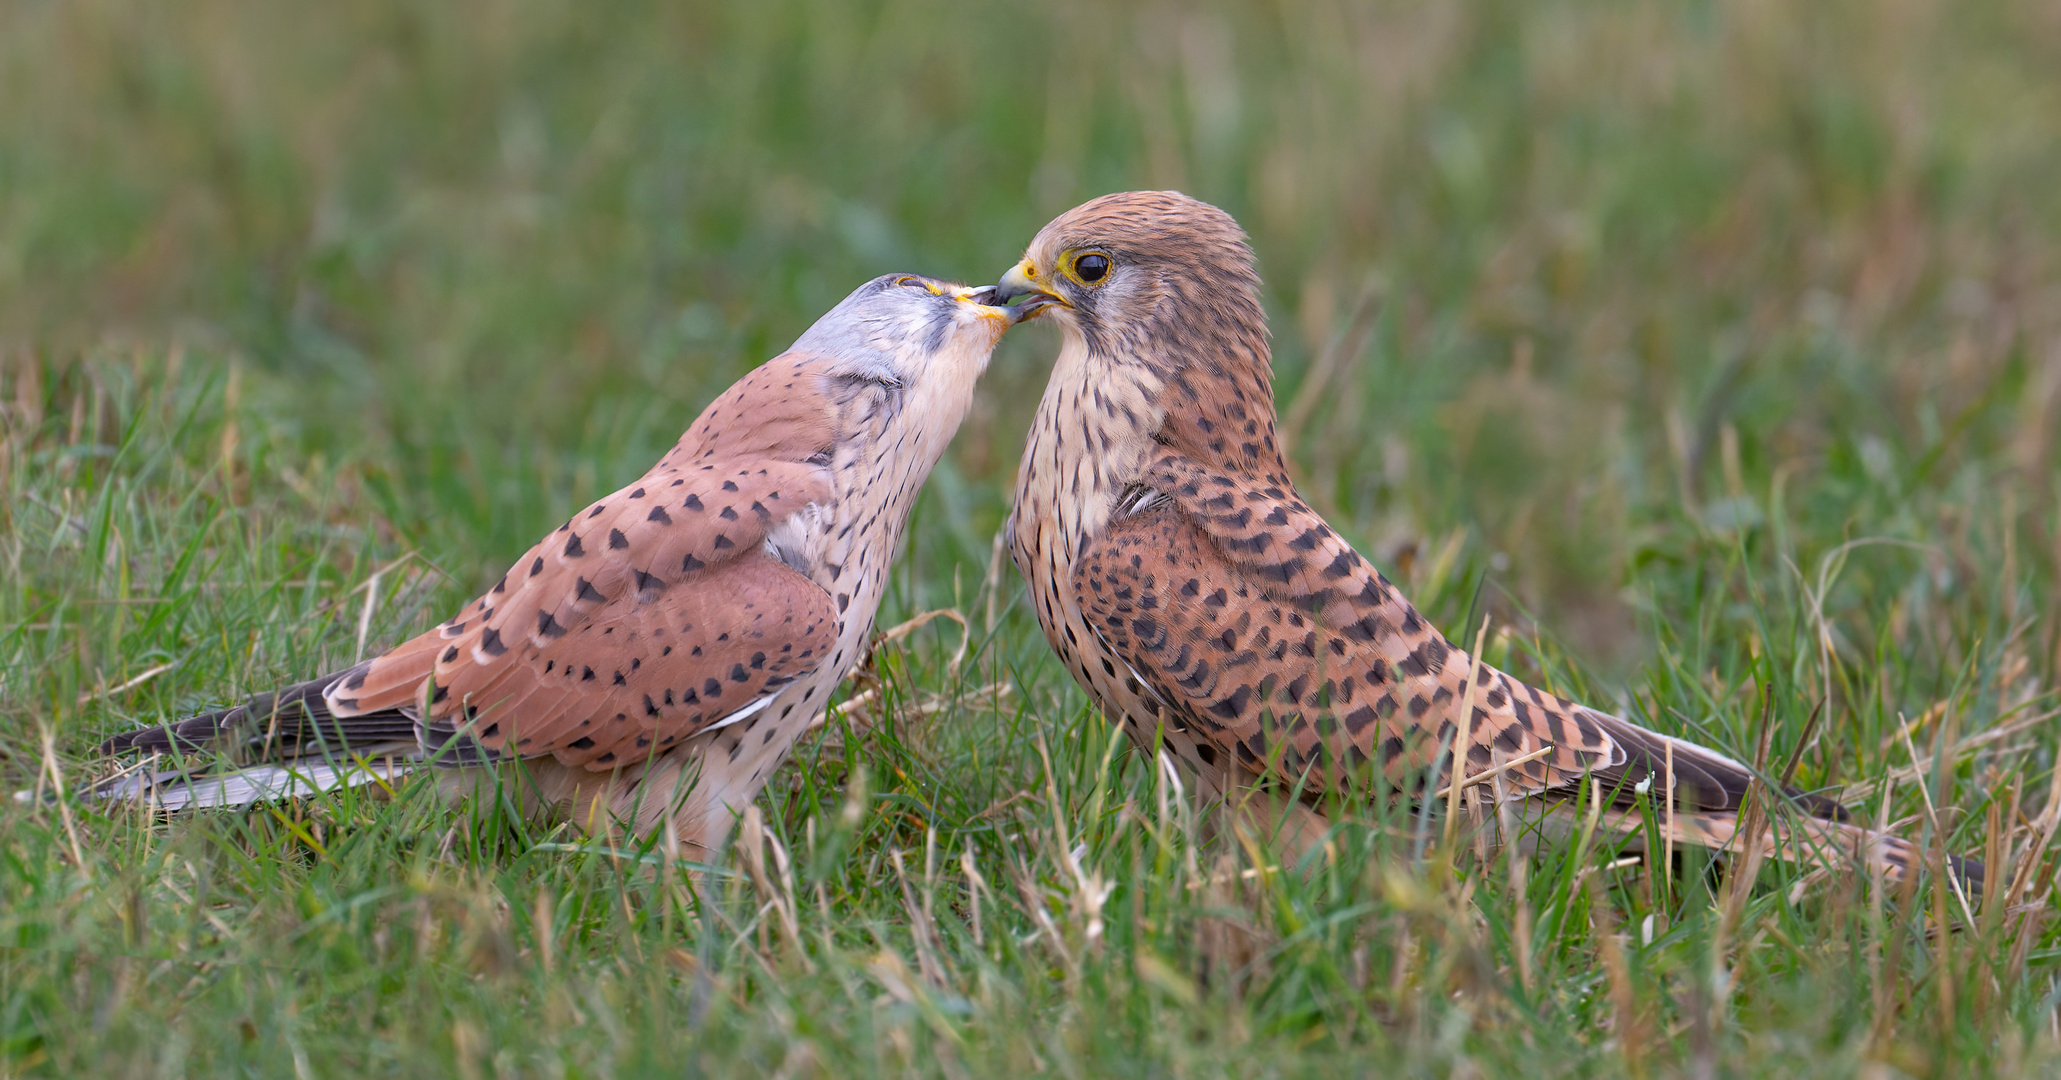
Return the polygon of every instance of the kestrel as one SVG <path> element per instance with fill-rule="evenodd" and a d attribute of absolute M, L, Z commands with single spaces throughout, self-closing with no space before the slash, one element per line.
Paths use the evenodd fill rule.
<path fill-rule="evenodd" d="M 1323 804 L 1397 791 L 1422 795 L 1448 786 L 1457 755 L 1469 803 L 1518 800 L 1564 821 L 1586 778 L 1621 832 L 1642 820 L 1637 800 L 1674 790 L 1675 814 L 1650 803 L 1672 843 L 1733 847 L 1752 770 L 1737 760 L 1538 690 L 1460 651 L 1297 493 L 1276 439 L 1269 342 L 1251 251 L 1239 226 L 1222 210 L 1173 192 L 1133 192 L 1096 198 L 1048 223 L 998 286 L 997 302 L 1043 297 L 1063 342 L 1022 457 L 1011 526 L 1012 551 L 1046 636 L 1088 694 L 1149 753 L 1162 746 L 1196 774 L 1206 797 L 1273 800 L 1274 825 L 1302 844 L 1321 836 Z M 1848 825 L 1836 802 L 1790 792 L 1805 820 L 1766 836 L 1771 854 L 1823 866 L 1865 855 L 1898 877 L 1923 860 L 1910 843 Z"/>
<path fill-rule="evenodd" d="M 126 733 L 102 747 L 109 752 L 225 744 L 250 767 L 228 774 L 143 773 L 105 787 L 103 795 L 143 794 L 162 807 L 233 804 L 359 782 L 425 763 L 453 766 L 439 784 L 451 793 L 515 791 L 529 808 L 560 812 L 588 831 L 625 827 L 645 836 L 660 828 L 690 854 L 711 853 L 863 653 L 912 504 L 963 418 L 998 338 L 1024 311 L 992 305 L 992 291 L 895 274 L 862 285 L 783 352 L 719 395 L 649 473 L 582 510 L 523 554 L 491 588 L 443 624 L 354 667 L 172 725 Z M 510 759 L 526 765 L 515 781 L 481 766 Z"/>

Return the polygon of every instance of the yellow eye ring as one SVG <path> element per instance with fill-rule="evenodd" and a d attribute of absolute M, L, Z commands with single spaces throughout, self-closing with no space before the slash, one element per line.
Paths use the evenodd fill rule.
<path fill-rule="evenodd" d="M 1114 268 L 1113 260 L 1107 252 L 1090 249 L 1071 253 L 1061 262 L 1067 277 L 1085 287 L 1094 287 L 1106 282 Z"/>

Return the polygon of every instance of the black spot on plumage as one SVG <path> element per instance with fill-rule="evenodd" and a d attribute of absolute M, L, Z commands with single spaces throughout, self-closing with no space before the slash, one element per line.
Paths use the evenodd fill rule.
<path fill-rule="evenodd" d="M 706 564 L 690 553 L 684 557 L 681 568 L 684 573 L 691 573 L 703 568 Z"/>
<path fill-rule="evenodd" d="M 733 481 L 725 480 L 721 486 L 723 491 L 732 492 L 736 492 L 740 489 Z"/>
<path fill-rule="evenodd" d="M 702 502 L 696 494 L 689 494 L 683 502 L 683 508 L 690 511 L 699 512 L 704 509 Z"/>
<path fill-rule="evenodd" d="M 509 650 L 501 641 L 498 629 L 488 628 L 482 631 L 480 642 L 480 648 L 486 655 L 497 657 L 504 654 Z"/>
<path fill-rule="evenodd" d="M 563 551 L 564 556 L 568 558 L 575 558 L 583 556 L 584 550 L 580 536 L 575 533 L 570 535 Z"/>
<path fill-rule="evenodd" d="M 1217 701 L 1211 708 L 1211 712 L 1226 719 L 1235 719 L 1245 711 L 1253 696 L 1253 688 L 1249 685 L 1241 685 L 1230 695 Z"/>
<path fill-rule="evenodd" d="M 662 591 L 667 584 L 661 579 L 640 569 L 632 569 L 636 585 L 636 589 L 640 592 Z"/>
<path fill-rule="evenodd" d="M 718 534 L 715 538 L 712 544 L 712 549 L 717 550 L 723 550 L 732 548 L 736 545 L 724 534 Z"/>
<path fill-rule="evenodd" d="M 593 603 L 599 603 L 604 602 L 606 598 L 584 577 L 579 577 L 576 582 L 575 596 L 578 601 Z"/>
<path fill-rule="evenodd" d="M 582 737 L 569 743 L 568 748 L 576 750 L 584 750 L 592 748 L 595 744 L 591 736 L 582 736 Z"/>
<path fill-rule="evenodd" d="M 1261 579 L 1287 584 L 1301 567 L 1300 559 L 1290 559 L 1277 563 L 1255 567 L 1255 572 Z"/>
<path fill-rule="evenodd" d="M 534 560 L 529 572 L 532 577 L 536 576 L 541 573 L 544 567 L 544 561 L 540 555 Z"/>
<path fill-rule="evenodd" d="M 594 681 L 596 677 L 594 670 L 589 666 L 582 665 L 581 681 Z"/>
<path fill-rule="evenodd" d="M 558 624 L 552 613 L 548 611 L 539 611 L 538 632 L 541 636 L 552 638 L 560 637 L 566 633 L 566 628 Z"/>
<path fill-rule="evenodd" d="M 626 536 L 618 529 L 611 528 L 609 536 L 608 545 L 611 550 L 623 550 L 630 546 Z"/>
<path fill-rule="evenodd" d="M 455 661 L 458 657 L 459 651 L 457 646 L 449 646 L 441 658 L 441 662 L 447 664 Z"/>

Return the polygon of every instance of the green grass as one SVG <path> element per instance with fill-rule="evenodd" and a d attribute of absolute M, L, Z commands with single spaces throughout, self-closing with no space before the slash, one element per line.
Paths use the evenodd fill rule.
<path fill-rule="evenodd" d="M 554 8 L 520 3 L 104 3 L 0 5 L 0 788 L 86 782 L 96 739 L 334 667 L 431 624 L 574 507 L 643 470 L 708 399 L 858 282 L 891 269 L 992 281 L 1046 217 L 1103 190 L 1172 185 L 1230 208 L 1251 230 L 1268 283 L 1283 407 L 1307 393 L 1293 445 L 1305 491 L 1451 633 L 1494 619 L 1489 660 L 1650 725 L 1780 766 L 1938 849 L 1987 856 L 1996 882 L 1970 924 L 1931 876 L 1908 898 L 1793 871 L 1652 873 L 1581 845 L 1520 864 L 1420 844 L 1409 820 L 1377 808 L 1301 867 L 1216 835 L 1087 708 L 990 558 L 1018 448 L 1056 341 L 1035 326 L 1006 340 L 967 426 L 924 497 L 882 626 L 943 606 L 972 628 L 938 620 L 882 650 L 867 699 L 770 785 L 746 847 L 699 895 L 683 868 L 403 791 L 159 822 L 108 806 L 0 803 L 0 1075 L 1269 1075 L 2052 1074 L 2061 1055 L 2061 932 L 2053 923 L 2061 548 L 2061 21 L 2041 3 L 1642 4 L 1001 6 L 907 2 Z"/>

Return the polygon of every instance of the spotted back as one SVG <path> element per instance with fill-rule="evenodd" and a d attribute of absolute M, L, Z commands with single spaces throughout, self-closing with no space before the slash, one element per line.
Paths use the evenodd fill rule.
<path fill-rule="evenodd" d="M 1118 520 L 1085 548 L 1073 572 L 1087 622 L 1177 711 L 1251 772 L 1270 771 L 1322 787 L 1364 784 L 1378 776 L 1386 786 L 1413 788 L 1448 773 L 1431 771 L 1454 741 L 1471 664 L 1373 568 L 1287 489 L 1250 485 L 1168 453 L 1147 474 L 1166 502 Z M 1462 748 L 1474 772 L 1548 750 L 1508 773 L 1509 787 L 1521 794 L 1569 784 L 1592 766 L 1622 763 L 1622 753 L 1593 713 L 1483 666 Z"/>
<path fill-rule="evenodd" d="M 332 711 L 345 717 L 398 708 L 413 710 L 431 748 L 461 737 L 460 756 L 553 755 L 563 762 L 605 770 L 628 754 L 686 737 L 822 663 L 841 627 L 828 593 L 767 550 L 769 533 L 830 500 L 834 410 L 827 391 L 801 357 L 788 355 L 760 367 L 715 400 L 670 452 L 640 480 L 597 501 L 530 549 L 490 590 L 441 626 L 344 675 L 325 694 Z"/>

